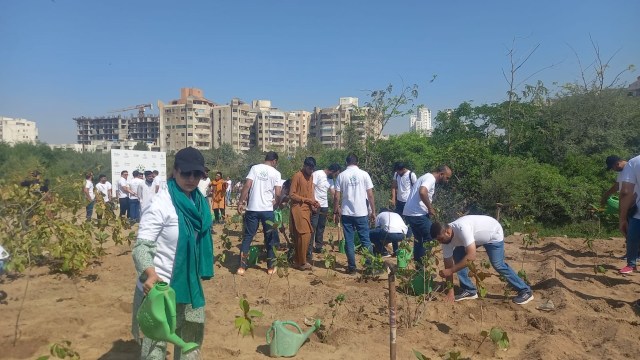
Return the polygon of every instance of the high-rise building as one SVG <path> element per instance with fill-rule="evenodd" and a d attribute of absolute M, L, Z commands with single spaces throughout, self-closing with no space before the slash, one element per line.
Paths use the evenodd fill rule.
<path fill-rule="evenodd" d="M 211 149 L 213 145 L 212 136 L 213 114 L 213 107 L 216 105 L 211 101 L 204 98 L 202 90 L 195 88 L 182 88 L 180 99 L 170 101 L 167 105 L 158 100 L 158 107 L 160 111 L 160 131 L 161 147 L 162 151 L 176 151 L 189 146 L 204 150 Z"/>
<path fill-rule="evenodd" d="M 91 117 L 85 117 L 85 116 L 73 118 L 77 126 L 77 143 L 85 146 L 90 145 L 94 145 L 102 149 L 123 149 L 127 147 L 129 143 L 145 142 L 152 150 L 159 150 L 160 121 L 158 116 L 145 114 L 144 111 L 140 111 L 137 116 L 133 115 L 128 117 L 118 115 Z"/>
<path fill-rule="evenodd" d="M 34 143 L 38 141 L 38 130 L 35 122 L 24 119 L 18 118 L 0 117 L 0 142 L 4 142 L 11 145 L 22 142 Z"/>
<path fill-rule="evenodd" d="M 410 116 L 410 131 L 419 133 L 430 137 L 433 131 L 431 111 L 425 106 L 418 108 L 417 113 Z"/>
<path fill-rule="evenodd" d="M 311 113 L 307 111 L 297 110 L 299 111 L 293 111 L 287 112 L 287 152 L 291 154 L 295 152 L 297 148 L 303 148 L 307 146 L 309 124 Z"/>
<path fill-rule="evenodd" d="M 255 145 L 255 134 L 253 134 L 255 127 L 256 117 L 257 113 L 253 107 L 237 98 L 233 98 L 229 104 L 225 105 L 215 105 L 212 110 L 213 125 L 212 129 L 213 133 L 213 148 L 218 148 L 223 144 L 230 144 L 236 152 L 240 153 L 248 150 Z"/>
<path fill-rule="evenodd" d="M 255 135 L 255 143 L 259 150 L 263 152 L 268 151 L 275 151 L 279 153 L 287 153 L 287 125 L 286 113 L 283 111 L 271 106 L 271 100 L 254 100 L 252 103 L 253 107 L 256 112 Z"/>
<path fill-rule="evenodd" d="M 358 107 L 358 98 L 352 97 L 344 97 L 339 99 L 339 106 L 330 108 L 321 108 L 316 107 L 310 117 L 309 136 L 319 139 L 322 144 L 331 148 L 341 149 L 346 145 L 347 137 L 350 136 L 347 132 L 352 131 L 354 136 L 360 141 L 364 141 L 368 137 L 379 138 L 381 131 L 381 124 L 373 121 L 368 108 L 364 107 Z"/>

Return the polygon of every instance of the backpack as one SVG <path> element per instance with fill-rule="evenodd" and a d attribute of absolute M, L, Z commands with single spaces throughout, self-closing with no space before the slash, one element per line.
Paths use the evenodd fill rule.
<path fill-rule="evenodd" d="M 412 188 L 414 184 L 413 180 L 412 179 L 412 173 L 409 169 L 408 173 L 410 182 L 410 188 Z M 396 180 L 398 183 L 398 178 L 401 178 L 401 175 L 400 177 L 396 171 Z"/>

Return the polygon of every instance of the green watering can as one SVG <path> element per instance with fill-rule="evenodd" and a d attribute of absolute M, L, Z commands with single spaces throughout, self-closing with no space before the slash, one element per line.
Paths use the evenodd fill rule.
<path fill-rule="evenodd" d="M 153 287 L 143 301 L 137 313 L 137 319 L 140 328 L 145 336 L 155 341 L 166 341 L 174 344 L 181 348 L 183 354 L 193 352 L 199 348 L 198 343 L 187 343 L 175 334 L 176 322 L 176 311 L 175 292 L 166 282 L 158 282 Z"/>
<path fill-rule="evenodd" d="M 427 293 L 431 293 L 433 290 L 433 277 L 427 276 L 425 278 L 425 271 L 421 270 L 416 272 L 411 281 L 411 287 L 415 295 L 419 295 Z"/>
<path fill-rule="evenodd" d="M 268 330 L 266 336 L 267 345 L 270 347 L 270 357 L 291 357 L 295 356 L 300 348 L 313 332 L 320 328 L 321 323 L 320 319 L 316 319 L 314 324 L 307 332 L 303 332 L 296 322 L 290 321 L 274 321 Z M 294 332 L 285 327 L 288 325 L 294 327 L 298 332 Z"/>
<path fill-rule="evenodd" d="M 618 214 L 619 208 L 619 197 L 614 195 L 608 198 L 605 211 L 606 214 Z"/>
<path fill-rule="evenodd" d="M 248 264 L 251 266 L 255 266 L 257 265 L 259 256 L 260 250 L 257 246 L 251 246 L 249 251 L 248 260 Z"/>
<path fill-rule="evenodd" d="M 346 253 L 346 240 L 344 239 L 340 239 L 338 243 L 339 247 L 339 253 L 344 254 Z"/>
<path fill-rule="evenodd" d="M 399 269 L 406 269 L 408 266 L 408 264 L 411 259 L 413 254 L 413 250 L 408 250 L 404 248 L 402 248 L 397 251 L 397 265 Z"/>

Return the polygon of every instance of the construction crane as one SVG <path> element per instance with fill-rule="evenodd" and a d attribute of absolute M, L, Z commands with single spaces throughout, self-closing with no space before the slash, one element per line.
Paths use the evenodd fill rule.
<path fill-rule="evenodd" d="M 124 112 L 137 109 L 139 118 L 144 118 L 145 112 L 145 108 L 149 108 L 151 111 L 153 108 L 152 104 L 139 104 L 141 105 L 137 105 L 121 109 L 110 111 L 108 112 L 111 113 Z"/>

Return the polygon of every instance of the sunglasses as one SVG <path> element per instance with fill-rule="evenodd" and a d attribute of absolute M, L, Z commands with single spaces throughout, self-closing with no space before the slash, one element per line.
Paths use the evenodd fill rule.
<path fill-rule="evenodd" d="M 186 178 L 188 178 L 193 177 L 197 179 L 201 179 L 204 177 L 204 173 L 201 171 L 195 170 L 193 171 L 185 172 L 181 171 L 180 173 L 181 177 Z"/>

